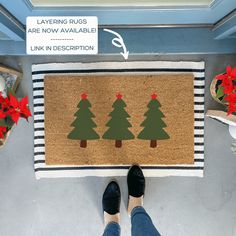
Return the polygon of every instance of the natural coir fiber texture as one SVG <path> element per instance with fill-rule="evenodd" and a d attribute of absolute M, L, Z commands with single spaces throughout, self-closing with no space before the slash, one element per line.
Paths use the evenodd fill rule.
<path fill-rule="evenodd" d="M 51 165 L 110 165 L 139 163 L 140 165 L 175 164 L 190 164 L 194 163 L 194 103 L 193 82 L 194 78 L 192 74 L 177 74 L 175 75 L 164 74 L 160 75 L 88 75 L 69 76 L 64 75 L 46 76 L 44 80 L 45 106 L 45 148 L 46 164 Z M 151 99 L 150 95 L 155 91 L 157 94 L 157 98 L 161 105 L 160 109 L 166 117 L 163 120 L 167 126 L 164 130 L 169 134 L 170 139 L 157 141 L 157 148 L 150 148 L 150 141 L 137 139 L 122 141 L 122 148 L 115 148 L 115 141 L 101 139 L 87 141 L 87 148 L 80 148 L 80 140 L 71 140 L 66 137 L 72 130 L 71 124 L 75 119 L 74 113 L 78 110 L 77 106 L 84 92 L 88 93 L 88 99 L 92 105 L 91 110 L 96 117 L 93 119 L 97 126 L 96 131 L 101 137 L 108 128 L 105 125 L 110 118 L 108 114 L 113 110 L 112 105 L 116 98 L 117 91 L 123 95 L 123 99 L 127 105 L 126 110 L 130 116 L 129 121 L 132 125 L 130 130 L 136 137 L 143 128 L 139 126 L 145 118 L 144 113 L 148 110 L 147 105 Z"/>

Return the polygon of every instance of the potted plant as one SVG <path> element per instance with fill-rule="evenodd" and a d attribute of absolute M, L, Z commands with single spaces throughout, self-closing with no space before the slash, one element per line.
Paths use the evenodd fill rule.
<path fill-rule="evenodd" d="M 236 68 L 232 68 L 231 66 L 227 66 L 226 71 L 225 73 L 217 75 L 213 80 L 211 84 L 211 89 L 210 87 L 212 97 L 218 102 L 226 106 L 226 108 L 227 112 L 216 110 L 208 110 L 206 115 L 212 118 L 229 125 L 229 132 L 234 139 L 236 139 Z M 236 153 L 236 143 L 232 143 L 231 149 L 235 155 Z"/>
<path fill-rule="evenodd" d="M 231 114 L 236 115 L 236 68 L 232 68 L 231 66 L 227 66 L 226 71 L 225 73 L 217 75 L 213 80 L 210 88 L 212 97 L 218 102 L 226 106 L 227 108 L 227 115 Z"/>
<path fill-rule="evenodd" d="M 28 117 L 32 116 L 29 107 L 28 102 L 28 98 L 27 96 L 23 98 L 19 101 L 12 90 L 8 89 L 7 94 L 5 97 L 0 91 L 0 146 L 4 145 L 5 142 L 10 133 L 10 132 L 14 125 L 18 123 L 19 118 L 24 118 L 28 121 Z"/>

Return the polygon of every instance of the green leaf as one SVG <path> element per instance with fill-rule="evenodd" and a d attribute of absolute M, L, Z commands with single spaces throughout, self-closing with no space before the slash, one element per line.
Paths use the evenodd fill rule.
<path fill-rule="evenodd" d="M 11 129 L 14 123 L 11 119 L 11 118 L 8 117 L 4 119 L 0 119 L 0 126 L 7 127 L 9 129 Z"/>
<path fill-rule="evenodd" d="M 6 126 L 8 129 L 11 129 L 14 124 L 14 123 L 10 117 L 8 115 L 5 120 Z"/>
<path fill-rule="evenodd" d="M 7 95 L 9 98 L 10 94 L 11 94 L 16 97 L 16 95 L 12 88 L 7 88 Z"/>
<path fill-rule="evenodd" d="M 216 98 L 220 98 L 224 96 L 224 91 L 223 93 L 224 88 L 221 86 L 219 86 L 216 94 Z"/>
<path fill-rule="evenodd" d="M 7 127 L 7 125 L 5 119 L 0 119 L 0 126 Z"/>

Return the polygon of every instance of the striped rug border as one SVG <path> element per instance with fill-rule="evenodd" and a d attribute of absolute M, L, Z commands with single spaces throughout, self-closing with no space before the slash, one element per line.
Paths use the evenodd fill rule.
<path fill-rule="evenodd" d="M 168 176 L 192 176 L 203 177 L 204 165 L 204 101 L 205 79 L 205 67 L 204 62 L 152 62 L 144 61 L 146 62 L 133 62 L 87 63 L 40 64 L 32 66 L 33 92 L 34 118 L 34 164 L 35 174 L 37 179 L 44 178 L 74 177 L 93 176 L 116 176 L 126 175 L 129 166 L 125 165 L 121 165 L 77 166 L 47 166 L 45 162 L 44 122 L 44 76 L 47 74 L 99 74 L 116 73 L 120 74 L 127 73 L 133 73 L 137 74 L 148 73 L 194 73 L 194 164 L 184 165 L 143 165 L 142 167 L 147 177 L 148 176 L 157 176 L 161 177 Z"/>

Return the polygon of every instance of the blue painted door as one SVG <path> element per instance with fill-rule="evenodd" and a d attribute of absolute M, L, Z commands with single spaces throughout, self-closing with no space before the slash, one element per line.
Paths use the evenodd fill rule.
<path fill-rule="evenodd" d="M 127 28 L 119 30 L 125 38 L 124 38 L 133 50 L 132 53 L 231 53 L 236 52 L 236 0 L 213 0 L 210 4 L 201 6 L 194 6 L 170 7 L 171 6 L 153 7 L 130 6 L 122 7 L 40 7 L 33 6 L 29 0 L 0 0 L 0 32 L 6 38 L 0 41 L 0 55 L 7 54 L 15 55 L 18 54 L 25 54 L 25 25 L 27 16 L 98 16 L 99 25 L 108 27 L 121 26 Z M 107 46 L 110 41 L 109 35 L 100 30 L 99 35 L 99 53 L 114 53 L 114 48 L 110 49 Z M 148 25 L 189 25 L 189 29 L 183 28 L 152 29 L 144 28 Z M 202 24 L 202 28 L 194 28 L 193 24 L 196 25 Z M 138 25 L 144 29 L 131 29 Z"/>

